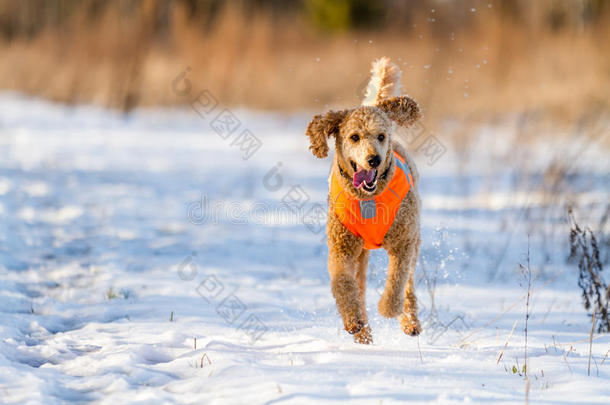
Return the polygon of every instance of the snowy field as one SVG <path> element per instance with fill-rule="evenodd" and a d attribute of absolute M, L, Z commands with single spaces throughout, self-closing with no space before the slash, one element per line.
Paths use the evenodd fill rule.
<path fill-rule="evenodd" d="M 569 227 L 565 207 L 573 202 L 579 222 L 595 227 L 610 197 L 610 163 L 607 149 L 582 134 L 529 135 L 524 139 L 516 123 L 473 129 L 472 143 L 456 149 L 445 132 L 434 133 L 446 152 L 429 160 L 422 152 L 415 155 L 420 170 L 423 207 L 423 247 L 416 277 L 423 333 L 418 339 L 402 335 L 395 320 L 380 318 L 376 309 L 387 261 L 383 250 L 371 255 L 367 300 L 375 344 L 358 346 L 344 330 L 330 293 L 325 244 L 317 210 L 325 204 L 329 159 L 317 160 L 309 152 L 304 130 L 311 116 L 255 113 L 238 109 L 231 111 L 241 124 L 234 133 L 216 132 L 213 120 L 222 109 L 200 114 L 190 109 L 139 111 L 128 116 L 88 107 L 70 108 L 6 94 L 0 100 L 0 403 L 61 403 L 65 402 L 251 404 L 354 403 L 364 404 L 423 403 L 524 403 L 526 386 L 523 367 L 526 287 L 519 264 L 527 265 L 528 239 L 533 280 L 527 353 L 531 404 L 609 404 L 610 394 L 610 335 L 593 335 L 591 369 L 588 377 L 590 320 L 581 301 L 576 264 L 567 264 Z M 245 144 L 246 136 L 256 136 L 260 144 Z M 556 172 L 565 173 L 556 182 L 548 179 Z"/>

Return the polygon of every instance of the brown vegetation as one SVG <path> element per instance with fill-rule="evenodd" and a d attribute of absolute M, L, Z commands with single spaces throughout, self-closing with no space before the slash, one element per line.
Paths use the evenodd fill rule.
<path fill-rule="evenodd" d="M 0 0 L 0 88 L 11 89 L 67 103 L 87 102 L 127 110 L 135 106 L 168 105 L 186 102 L 171 92 L 171 81 L 188 66 L 190 79 L 197 88 L 208 88 L 223 104 L 287 110 L 353 106 L 362 96 L 370 61 L 385 54 L 399 63 L 403 71 L 403 89 L 422 104 L 426 118 L 452 116 L 487 119 L 500 114 L 526 112 L 573 121 L 585 115 L 598 114 L 608 111 L 610 88 L 610 53 L 607 49 L 610 33 L 608 13 L 597 1 L 480 1 L 474 0 L 403 2 L 385 1 L 386 13 L 371 26 L 356 25 L 330 31 L 313 24 L 307 12 L 316 1 L 296 2 L 294 6 L 278 6 L 278 2 L 162 1 L 68 1 L 44 2 L 33 0 L 14 2 Z"/>

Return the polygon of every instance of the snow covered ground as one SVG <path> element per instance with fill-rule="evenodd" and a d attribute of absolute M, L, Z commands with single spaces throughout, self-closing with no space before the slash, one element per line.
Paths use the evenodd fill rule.
<path fill-rule="evenodd" d="M 401 334 L 396 321 L 379 317 L 376 308 L 387 260 L 381 250 L 372 254 L 367 299 L 374 336 L 373 346 L 356 345 L 343 330 L 330 293 L 326 262 L 327 251 L 317 212 L 325 203 L 329 160 L 316 160 L 309 152 L 304 130 L 310 116 L 269 114 L 232 110 L 234 121 L 213 121 L 222 110 L 147 110 L 126 116 L 89 107 L 68 108 L 5 93 L 0 98 L 0 403 L 62 403 L 66 402 L 251 404 L 356 403 L 368 404 L 417 403 L 524 403 L 526 382 L 520 374 L 524 360 L 525 286 L 519 264 L 526 265 L 529 238 L 531 268 L 534 274 L 528 347 L 531 403 L 566 404 L 610 404 L 610 335 L 593 335 L 591 376 L 587 376 L 591 322 L 582 306 L 575 265 L 565 263 L 568 252 L 565 203 L 576 202 L 578 219 L 594 227 L 610 196 L 610 166 L 607 149 L 582 135 L 556 134 L 552 141 L 547 137 L 521 139 L 519 129 L 512 124 L 477 129 L 472 143 L 460 150 L 449 143 L 447 133 L 434 134 L 446 152 L 431 159 L 423 153 L 415 154 L 421 174 L 424 240 L 417 276 L 423 334 L 417 339 Z M 566 170 L 558 182 L 548 182 L 551 163 Z M 544 192 L 549 184 L 560 187 L 559 200 Z"/>

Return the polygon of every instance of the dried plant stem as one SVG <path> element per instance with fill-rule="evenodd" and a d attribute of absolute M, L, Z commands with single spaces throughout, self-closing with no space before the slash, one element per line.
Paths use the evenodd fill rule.
<path fill-rule="evenodd" d="M 465 336 L 456 344 L 461 347 L 467 344 L 466 340 L 485 329 L 499 320 L 505 315 L 527 298 L 527 293 L 520 298 L 514 302 L 508 307 L 495 317 L 482 326 L 473 330 L 472 332 Z M 552 276 L 537 288 L 533 292 L 540 290 L 553 281 L 558 277 L 562 275 L 566 271 L 561 271 Z"/>
<path fill-rule="evenodd" d="M 524 274 L 527 284 L 526 312 L 525 321 L 525 327 L 524 331 L 525 335 L 524 352 L 524 372 L 526 380 L 526 384 L 525 401 L 527 405 L 529 402 L 529 398 L 530 382 L 529 378 L 528 351 L 528 328 L 530 312 L 531 284 L 532 286 L 532 273 L 530 265 L 530 253 L 529 234 L 528 237 L 527 260 L 527 266 L 524 270 Z"/>
<path fill-rule="evenodd" d="M 595 325 L 596 311 L 593 312 L 592 320 L 592 324 L 590 333 L 590 337 L 589 341 L 590 345 L 589 351 L 588 366 L 588 376 L 590 376 L 590 370 L 592 351 L 592 344 L 593 336 Z"/>
<path fill-rule="evenodd" d="M 555 344 L 558 346 L 573 346 L 578 343 L 582 343 L 587 342 L 591 339 L 590 338 L 585 338 L 574 341 L 562 343 L 560 342 Z M 607 335 L 602 334 L 600 335 L 594 336 L 592 339 L 594 341 L 601 338 L 607 337 Z"/>
<path fill-rule="evenodd" d="M 202 357 L 201 356 L 200 368 L 203 368 L 204 364 L 204 359 L 207 359 L 208 365 L 210 365 L 212 364 L 211 360 L 207 354 L 208 353 L 204 353 Z"/>
<path fill-rule="evenodd" d="M 610 348 L 606 353 L 600 365 L 604 365 L 603 364 L 610 353 Z"/>
<path fill-rule="evenodd" d="M 515 320 L 515 321 L 512 328 L 510 333 L 505 343 L 504 347 L 501 351 L 499 355 L 496 363 L 499 364 L 499 362 L 501 359 L 505 350 L 506 349 L 510 339 L 512 336 L 516 326 L 518 322 L 518 320 Z"/>
<path fill-rule="evenodd" d="M 564 360 L 570 371 L 571 374 L 572 372 L 572 370 L 568 362 L 566 357 L 565 353 L 566 352 L 562 353 Z"/>
<path fill-rule="evenodd" d="M 420 347 L 419 338 L 419 337 L 418 335 L 417 342 L 418 348 L 421 364 L 422 362 L 422 366 L 424 364 L 422 355 Z"/>
<path fill-rule="evenodd" d="M 568 260 L 576 261 L 579 272 L 579 277 L 578 284 L 582 291 L 582 296 L 585 309 L 589 310 L 593 313 L 597 312 L 598 317 L 597 322 L 598 322 L 597 333 L 610 332 L 610 286 L 606 283 L 602 277 L 603 265 L 600 255 L 599 245 L 595 236 L 589 227 L 581 228 L 576 221 L 573 213 L 570 208 L 568 212 L 572 226 L 570 233 L 570 253 Z"/>

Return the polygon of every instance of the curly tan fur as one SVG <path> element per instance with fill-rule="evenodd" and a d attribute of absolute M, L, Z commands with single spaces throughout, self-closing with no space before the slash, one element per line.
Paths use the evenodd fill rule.
<path fill-rule="evenodd" d="M 384 100 L 376 105 L 387 114 L 394 121 L 399 125 L 404 126 L 409 126 L 416 122 L 421 116 L 419 107 L 416 101 L 409 97 L 406 96 L 394 97 Z"/>
<path fill-rule="evenodd" d="M 332 110 L 324 114 L 316 115 L 309 124 L 306 133 L 310 139 L 310 149 L 315 156 L 319 158 L 323 158 L 327 156 L 328 152 L 328 139 L 331 135 L 335 135 L 339 129 L 339 125 L 344 119 L 348 112 L 348 110 L 338 111 L 332 111 Z"/>
<path fill-rule="evenodd" d="M 384 59 L 382 68 L 375 69 L 381 77 L 372 77 L 371 82 L 383 83 L 384 92 L 379 92 L 372 97 L 378 102 L 374 105 L 365 105 L 350 110 L 332 111 L 314 117 L 307 129 L 311 144 L 310 148 L 316 157 L 326 157 L 328 153 L 328 137 L 335 136 L 335 154 L 331 175 L 336 175 L 344 191 L 359 199 L 369 199 L 383 192 L 394 174 L 393 155 L 395 149 L 403 158 L 418 183 L 418 174 L 413 162 L 402 147 L 391 139 L 395 128 L 392 122 L 404 126 L 412 125 L 421 116 L 416 101 L 406 96 L 383 98 L 390 90 L 398 88 L 396 80 L 400 75 L 397 67 Z M 417 316 L 417 306 L 413 280 L 420 244 L 420 201 L 416 186 L 401 201 L 399 210 L 390 228 L 383 239 L 382 246 L 388 253 L 389 263 L 385 288 L 378 305 L 379 314 L 391 318 L 398 317 L 402 330 L 409 335 L 418 335 L 421 329 Z M 365 306 L 366 276 L 369 252 L 364 247 L 364 241 L 349 231 L 340 221 L 329 204 L 327 231 L 329 251 L 328 265 L 331 281 L 331 290 L 346 330 L 353 335 L 356 343 L 373 343 Z M 354 187 L 351 180 L 354 173 L 354 166 L 368 168 L 370 156 L 378 156 L 382 161 L 376 169 L 379 173 L 388 172 L 387 178 L 378 178 L 376 189 L 370 192 Z M 353 134 L 358 134 L 358 140 L 354 141 Z"/>
<path fill-rule="evenodd" d="M 391 63 L 390 59 L 386 57 L 382 57 L 372 63 L 371 73 L 372 75 L 371 79 L 367 87 L 365 98 L 362 103 L 364 105 L 375 105 L 379 103 L 384 99 L 394 96 L 398 96 L 400 93 L 400 86 L 401 72 L 397 65 Z"/>

